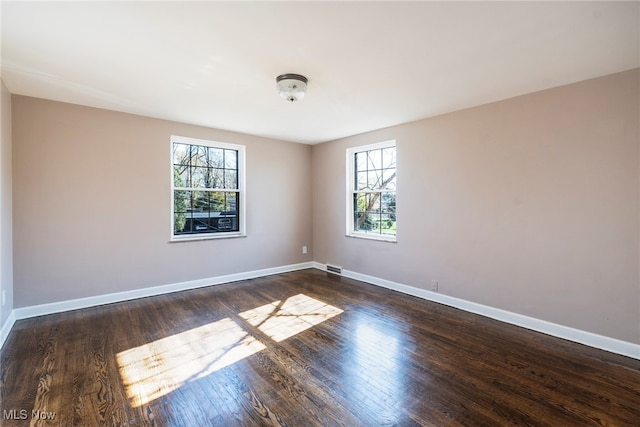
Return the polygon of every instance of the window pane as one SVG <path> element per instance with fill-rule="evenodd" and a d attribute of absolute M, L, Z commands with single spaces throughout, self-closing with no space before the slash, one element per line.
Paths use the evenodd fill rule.
<path fill-rule="evenodd" d="M 362 152 L 360 153 L 356 153 L 355 156 L 355 161 L 356 171 L 366 171 L 367 169 L 367 154 L 366 152 Z"/>
<path fill-rule="evenodd" d="M 394 214 L 396 210 L 396 197 L 395 193 L 383 193 L 382 196 L 382 202 L 381 204 L 382 208 L 382 212 Z"/>
<path fill-rule="evenodd" d="M 210 185 L 206 188 L 222 188 L 223 186 L 223 182 L 224 170 L 222 169 L 210 169 L 209 171 L 210 175 L 209 180 L 210 178 Z"/>
<path fill-rule="evenodd" d="M 190 222 L 189 218 L 191 214 L 191 196 L 190 191 L 174 191 L 174 229 L 176 234 L 182 233 L 190 231 Z"/>
<path fill-rule="evenodd" d="M 193 212 L 200 212 L 212 210 L 210 206 L 211 202 L 209 195 L 209 192 L 203 191 L 192 191 L 192 208 Z"/>
<path fill-rule="evenodd" d="M 380 231 L 382 234 L 395 235 L 396 233 L 396 224 L 395 215 L 382 214 L 380 218 Z"/>
<path fill-rule="evenodd" d="M 357 212 L 376 212 L 380 210 L 380 193 L 355 193 L 354 206 Z"/>
<path fill-rule="evenodd" d="M 364 212 L 366 209 L 367 200 L 366 198 L 366 194 L 361 193 L 358 193 L 354 194 L 354 208 L 355 212 Z"/>
<path fill-rule="evenodd" d="M 224 232 L 237 231 L 239 230 L 238 225 L 239 224 L 236 215 L 230 214 L 220 214 L 217 218 L 213 218 L 212 221 L 214 231 L 219 232 Z"/>
<path fill-rule="evenodd" d="M 224 188 L 227 189 L 238 189 L 237 171 L 228 169 L 225 169 L 225 183 Z"/>
<path fill-rule="evenodd" d="M 216 173 L 217 169 L 210 168 L 206 168 L 205 173 L 205 188 L 216 188 L 217 181 L 216 180 Z"/>
<path fill-rule="evenodd" d="M 357 174 L 357 178 L 356 189 L 359 190 L 363 190 L 368 188 L 367 185 L 367 173 L 366 171 L 364 172 L 358 172 Z"/>
<path fill-rule="evenodd" d="M 225 210 L 225 193 L 223 192 L 211 192 L 211 211 L 216 212 L 220 212 Z"/>
<path fill-rule="evenodd" d="M 395 168 L 396 164 L 396 151 L 395 147 L 390 147 L 392 148 L 386 148 L 382 150 L 382 167 L 386 169 L 391 168 Z"/>
<path fill-rule="evenodd" d="M 192 214 L 191 229 L 191 233 L 204 233 L 211 232 L 212 230 L 209 213 L 207 212 L 193 212 Z"/>
<path fill-rule="evenodd" d="M 225 149 L 224 152 L 224 163 L 225 161 L 224 167 L 227 169 L 237 169 L 237 158 L 238 152 L 235 150 L 231 150 Z"/>
<path fill-rule="evenodd" d="M 190 191 L 175 190 L 174 193 L 174 212 L 186 212 L 191 209 Z"/>
<path fill-rule="evenodd" d="M 368 198 L 367 211 L 379 212 L 380 208 L 380 193 L 370 193 Z"/>
<path fill-rule="evenodd" d="M 174 187 L 190 187 L 190 175 L 189 173 L 190 169 L 188 166 L 180 165 L 174 165 Z"/>
<path fill-rule="evenodd" d="M 373 228 L 373 222 L 369 214 L 360 212 L 354 214 L 354 231 L 358 231 L 365 232 L 371 231 Z"/>
<path fill-rule="evenodd" d="M 382 150 L 376 149 L 377 150 L 372 150 L 367 152 L 368 154 L 368 164 L 367 168 L 370 169 L 382 169 L 382 160 L 381 158 Z"/>
<path fill-rule="evenodd" d="M 216 231 L 220 232 L 227 231 L 239 231 L 238 210 L 237 193 L 225 192 L 224 193 L 220 192 L 219 194 L 223 195 L 222 209 L 214 217 L 212 214 L 212 223 Z"/>
<path fill-rule="evenodd" d="M 384 184 L 381 189 L 391 190 L 395 190 L 396 188 L 396 173 L 395 169 L 388 169 L 383 172 L 383 177 L 382 181 L 384 181 L 380 184 Z"/>
<path fill-rule="evenodd" d="M 196 145 L 192 145 L 192 160 L 191 162 L 193 166 L 207 167 L 208 153 L 208 147 L 204 146 Z"/>
<path fill-rule="evenodd" d="M 367 212 L 365 213 L 366 219 L 363 224 L 363 229 L 368 232 L 378 232 L 379 228 L 379 214 L 375 212 Z"/>
<path fill-rule="evenodd" d="M 208 167 L 221 168 L 224 166 L 224 158 L 223 156 L 224 150 L 219 148 L 215 148 L 209 147 L 208 156 Z"/>
<path fill-rule="evenodd" d="M 215 201 L 212 196 L 214 193 L 206 191 L 194 191 L 193 194 L 192 228 L 191 233 L 204 233 L 212 231 L 211 222 L 211 217 L 215 215 Z"/>
<path fill-rule="evenodd" d="M 190 212 L 186 213 L 182 213 L 176 212 L 174 215 L 174 234 L 184 234 L 191 233 L 192 219 L 192 215 Z"/>
<path fill-rule="evenodd" d="M 238 193 L 235 193 L 227 192 L 226 195 L 225 209 L 224 210 L 229 213 L 233 213 L 236 214 L 238 209 L 237 210 L 238 204 Z"/>
<path fill-rule="evenodd" d="M 215 186 L 219 185 L 219 183 L 216 176 L 218 169 L 208 168 L 202 168 L 202 172 L 204 175 L 204 184 L 202 188 L 218 188 Z"/>
<path fill-rule="evenodd" d="M 190 165 L 190 145 L 174 143 L 173 146 L 173 164 L 184 165 Z"/>
<path fill-rule="evenodd" d="M 207 180 L 208 176 L 207 168 L 199 167 L 191 167 L 191 187 L 196 188 L 207 188 Z"/>
<path fill-rule="evenodd" d="M 382 182 L 382 171 L 380 170 L 370 170 L 368 173 L 368 186 L 367 184 L 368 189 L 375 190 L 380 189 Z"/>

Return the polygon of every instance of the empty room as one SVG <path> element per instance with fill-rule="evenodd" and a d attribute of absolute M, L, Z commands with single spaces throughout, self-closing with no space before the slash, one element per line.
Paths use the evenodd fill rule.
<path fill-rule="evenodd" d="M 640 1 L 497 2 L 457 1 L 57 2 L 1 1 L 0 206 L 0 426 L 436 426 L 640 426 Z"/>

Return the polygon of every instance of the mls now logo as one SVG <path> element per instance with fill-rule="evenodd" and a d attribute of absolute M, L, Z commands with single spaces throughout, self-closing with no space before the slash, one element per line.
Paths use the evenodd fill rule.
<path fill-rule="evenodd" d="M 46 412 L 38 410 L 32 410 L 30 414 L 27 410 L 23 409 L 20 410 L 16 409 L 10 410 L 3 410 L 3 419 L 10 420 L 24 420 L 28 419 L 31 414 L 31 419 L 46 420 L 51 420 L 55 419 L 56 413 L 54 412 Z"/>
<path fill-rule="evenodd" d="M 28 418 L 28 411 L 23 409 L 21 410 L 11 409 L 13 410 L 3 410 L 3 419 L 14 420 L 24 420 Z"/>

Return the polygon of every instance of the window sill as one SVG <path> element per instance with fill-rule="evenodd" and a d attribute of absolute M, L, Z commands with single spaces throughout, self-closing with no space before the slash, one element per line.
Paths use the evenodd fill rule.
<path fill-rule="evenodd" d="M 172 236 L 168 243 L 174 243 L 195 241 L 206 240 L 212 240 L 225 239 L 246 237 L 246 233 L 226 233 L 223 235 L 210 235 L 212 234 L 204 235 L 192 235 L 176 236 Z"/>
<path fill-rule="evenodd" d="M 374 235 L 363 233 L 352 233 L 350 234 L 346 234 L 346 237 L 377 241 L 389 243 L 397 243 L 397 236 L 388 236 L 388 237 L 380 235 Z"/>

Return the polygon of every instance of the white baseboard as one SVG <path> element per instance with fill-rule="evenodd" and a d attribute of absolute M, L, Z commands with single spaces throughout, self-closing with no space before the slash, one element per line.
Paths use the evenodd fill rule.
<path fill-rule="evenodd" d="M 299 270 L 311 268 L 315 265 L 311 262 L 301 263 L 245 272 L 209 278 L 151 287 L 70 300 L 25 307 L 14 308 L 0 330 L 0 350 L 4 344 L 14 324 L 18 320 L 79 309 L 159 295 L 227 283 Z"/>
<path fill-rule="evenodd" d="M 640 345 L 565 326 L 496 308 L 422 289 L 363 274 L 342 269 L 342 276 L 400 292 L 460 309 L 514 325 L 593 347 L 640 360 Z M 322 270 L 326 271 L 326 265 L 321 263 L 313 262 L 313 267 Z"/>
<path fill-rule="evenodd" d="M 313 261 L 312 264 L 312 268 L 318 269 L 321 270 L 326 271 L 326 264 L 318 263 L 320 262 Z"/>
<path fill-rule="evenodd" d="M 97 306 L 107 304 L 187 290 L 271 275 L 294 271 L 314 267 L 312 262 L 295 264 L 258 270 L 184 282 L 144 288 L 127 291 L 70 300 L 38 305 L 13 309 L 14 318 L 18 320 L 50 314 Z"/>
<path fill-rule="evenodd" d="M 484 305 L 371 276 L 342 269 L 343 276 L 450 306 L 539 332 L 640 360 L 640 345 L 580 330 Z M 0 330 L 0 350 L 17 320 L 130 300 L 198 288 L 305 269 L 314 268 L 326 271 L 326 265 L 314 261 L 216 277 L 140 289 L 52 303 L 13 309 Z"/>
<path fill-rule="evenodd" d="M 11 330 L 15 323 L 16 319 L 15 315 L 15 311 L 11 310 L 8 317 L 0 329 L 0 348 L 1 350 Z"/>

